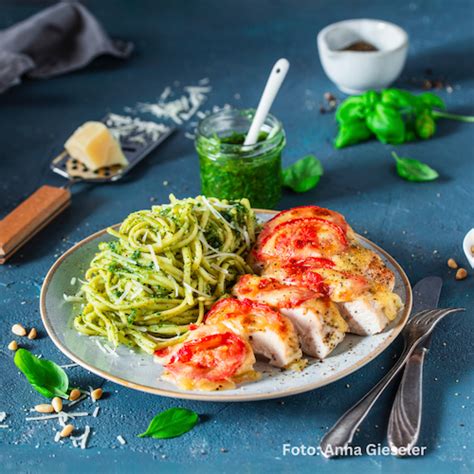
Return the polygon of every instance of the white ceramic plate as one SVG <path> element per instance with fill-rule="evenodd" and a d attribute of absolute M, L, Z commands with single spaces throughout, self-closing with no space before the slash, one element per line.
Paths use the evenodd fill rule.
<path fill-rule="evenodd" d="M 241 386 L 236 389 L 217 392 L 196 392 L 180 390 L 171 384 L 160 379 L 161 367 L 154 363 L 152 356 L 124 347 L 118 347 L 116 355 L 105 353 L 97 342 L 97 338 L 84 336 L 76 332 L 72 325 L 74 315 L 79 309 L 64 301 L 63 295 L 76 293 L 79 283 L 71 285 L 72 278 L 81 278 L 97 250 L 97 246 L 100 241 L 112 240 L 105 230 L 102 230 L 81 241 L 60 257 L 48 272 L 42 287 L 40 303 L 42 320 L 49 335 L 55 344 L 66 356 L 86 369 L 106 379 L 134 389 L 169 397 L 207 401 L 245 401 L 276 398 L 304 392 L 329 384 L 359 369 L 385 350 L 401 331 L 406 322 L 411 309 L 412 301 L 411 287 L 403 270 L 390 255 L 363 237 L 358 236 L 362 245 L 371 248 L 380 255 L 396 277 L 395 290 L 404 303 L 404 307 L 396 319 L 383 333 L 369 337 L 349 335 L 324 362 L 310 359 L 307 367 L 302 372 L 288 371 L 281 371 L 263 362 L 257 362 L 257 370 L 264 372 L 261 380 Z M 272 217 L 273 211 L 258 211 L 259 220 L 265 221 Z"/>

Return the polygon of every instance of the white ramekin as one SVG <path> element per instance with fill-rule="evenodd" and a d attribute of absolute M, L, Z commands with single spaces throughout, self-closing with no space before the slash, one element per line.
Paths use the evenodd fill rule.
<path fill-rule="evenodd" d="M 321 30 L 317 37 L 317 41 L 320 59 L 325 72 L 341 91 L 350 94 L 362 93 L 370 89 L 379 89 L 387 87 L 398 77 L 402 70 L 405 62 L 408 48 L 408 35 L 405 30 L 394 24 L 385 21 L 370 19 L 354 19 L 334 23 Z M 379 51 L 364 52 L 340 50 L 357 41 L 365 41 L 375 46 Z"/>

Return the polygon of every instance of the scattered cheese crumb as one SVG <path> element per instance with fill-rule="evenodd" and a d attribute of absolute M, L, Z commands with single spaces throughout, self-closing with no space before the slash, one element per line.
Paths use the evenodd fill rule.
<path fill-rule="evenodd" d="M 126 444 L 126 440 L 124 439 L 122 435 L 118 435 L 117 438 L 117 439 L 121 445 L 125 445 Z"/>

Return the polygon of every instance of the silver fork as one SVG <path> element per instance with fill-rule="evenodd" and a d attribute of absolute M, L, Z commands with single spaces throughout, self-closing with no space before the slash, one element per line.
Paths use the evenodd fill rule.
<path fill-rule="evenodd" d="M 400 357 L 397 362 L 391 369 L 364 397 L 345 413 L 336 423 L 332 429 L 324 436 L 320 444 L 321 451 L 324 456 L 329 458 L 336 456 L 344 455 L 345 449 L 351 442 L 356 431 L 376 401 L 385 389 L 404 365 L 419 343 L 431 334 L 437 323 L 448 314 L 466 310 L 463 308 L 450 308 L 448 309 L 438 309 L 422 311 L 411 318 L 402 331 L 405 341 L 405 347 Z"/>

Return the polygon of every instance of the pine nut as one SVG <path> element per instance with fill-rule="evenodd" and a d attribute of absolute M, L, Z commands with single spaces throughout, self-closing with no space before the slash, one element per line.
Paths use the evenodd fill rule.
<path fill-rule="evenodd" d="M 34 407 L 35 411 L 41 413 L 53 413 L 54 411 L 54 409 L 52 405 L 50 404 L 39 404 Z"/>
<path fill-rule="evenodd" d="M 457 271 L 455 276 L 456 280 L 462 280 L 466 278 L 468 274 L 466 270 L 463 268 L 459 268 Z"/>
<path fill-rule="evenodd" d="M 27 333 L 24 327 L 20 324 L 14 324 L 12 327 L 12 332 L 16 335 L 21 337 L 26 335 Z"/>
<path fill-rule="evenodd" d="M 456 269 L 458 268 L 458 264 L 457 263 L 453 258 L 449 258 L 447 262 L 448 267 L 452 269 Z"/>
<path fill-rule="evenodd" d="M 58 397 L 54 397 L 51 404 L 55 412 L 58 413 L 62 411 L 63 405 L 62 399 Z"/>
<path fill-rule="evenodd" d="M 91 392 L 91 397 L 94 402 L 98 400 L 102 397 L 103 392 L 101 388 L 97 388 Z"/>
<path fill-rule="evenodd" d="M 34 328 L 32 328 L 29 333 L 27 337 L 28 337 L 28 339 L 32 340 L 36 339 L 37 335 L 37 330 Z"/>
<path fill-rule="evenodd" d="M 74 429 L 74 426 L 71 424 L 69 424 L 65 426 L 60 433 L 60 436 L 61 438 L 68 437 L 71 435 Z"/>
<path fill-rule="evenodd" d="M 16 351 L 18 348 L 18 346 L 17 342 L 13 340 L 13 341 L 10 342 L 8 346 L 8 349 L 12 351 Z"/>
<path fill-rule="evenodd" d="M 471 249 L 471 253 L 474 257 L 474 246 L 471 246 L 470 251 Z"/>
<path fill-rule="evenodd" d="M 81 395 L 81 392 L 77 389 L 72 389 L 70 393 L 69 398 L 70 401 L 74 401 L 78 399 Z"/>

